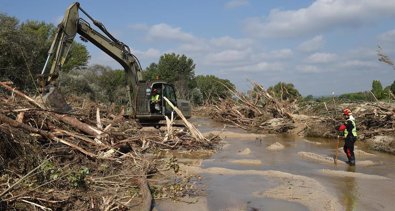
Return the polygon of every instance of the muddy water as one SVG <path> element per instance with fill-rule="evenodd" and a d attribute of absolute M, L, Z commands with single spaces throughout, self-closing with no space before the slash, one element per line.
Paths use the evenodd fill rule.
<path fill-rule="evenodd" d="M 323 205 L 319 210 L 395 210 L 395 156 L 369 150 L 362 142 L 357 142 L 356 167 L 350 167 L 344 163 L 346 159 L 344 152 L 338 150 L 338 160 L 336 166 L 332 160 L 336 153 L 336 140 L 320 139 L 308 139 L 292 136 L 269 135 L 264 137 L 260 136 L 254 136 L 236 128 L 226 128 L 224 132 L 225 136 L 225 144 L 221 150 L 210 158 L 203 161 L 201 167 L 205 169 L 230 169 L 241 173 L 234 174 L 218 173 L 202 173 L 206 185 L 207 195 L 205 205 L 195 210 L 308 210 L 317 209 L 317 205 L 310 206 L 308 200 L 303 201 L 303 195 L 281 198 L 258 194 L 281 184 L 281 179 L 254 174 L 240 174 L 244 172 L 271 172 L 271 170 L 312 178 L 322 185 L 327 193 L 325 197 L 340 204 L 341 208 L 329 208 Z M 220 131 L 224 126 L 207 119 L 193 119 L 192 122 L 196 124 L 202 132 Z M 285 147 L 278 150 L 268 150 L 267 147 L 277 142 Z M 302 156 L 301 152 L 315 155 L 311 157 Z M 323 191 L 308 190 L 313 194 L 318 194 Z"/>

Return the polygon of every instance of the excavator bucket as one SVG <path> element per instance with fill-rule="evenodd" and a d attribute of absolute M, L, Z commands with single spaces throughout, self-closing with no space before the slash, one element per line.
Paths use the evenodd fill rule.
<path fill-rule="evenodd" d="M 64 97 L 58 88 L 54 86 L 47 86 L 41 97 L 44 102 L 45 105 L 51 109 L 57 112 L 64 113 L 69 113 L 72 109 L 70 105 L 68 104 L 67 103 Z"/>

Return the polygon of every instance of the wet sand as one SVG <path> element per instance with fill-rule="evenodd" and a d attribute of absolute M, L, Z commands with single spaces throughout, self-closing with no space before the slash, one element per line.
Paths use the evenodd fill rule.
<path fill-rule="evenodd" d="M 194 173 L 200 174 L 204 173 L 208 174 L 225 175 L 254 175 L 272 178 L 278 181 L 278 186 L 267 190 L 259 191 L 252 193 L 254 196 L 261 197 L 266 197 L 285 200 L 302 204 L 312 210 L 341 210 L 342 208 L 338 200 L 325 189 L 320 183 L 313 179 L 307 177 L 284 172 L 271 170 L 267 171 L 247 170 L 236 170 L 224 168 L 210 168 L 204 169 L 197 167 L 191 167 L 190 170 Z"/>

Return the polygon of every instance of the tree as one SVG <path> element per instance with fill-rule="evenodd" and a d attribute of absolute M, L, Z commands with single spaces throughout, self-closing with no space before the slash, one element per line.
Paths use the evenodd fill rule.
<path fill-rule="evenodd" d="M 66 93 L 74 95 L 84 96 L 94 100 L 107 103 L 126 104 L 128 100 L 126 85 L 125 74 L 124 70 L 113 70 L 109 67 L 104 66 L 100 65 L 95 65 L 84 69 L 80 69 L 76 68 L 67 72 L 61 72 L 59 79 L 59 83 L 63 93 Z"/>
<path fill-rule="evenodd" d="M 158 79 L 159 75 L 158 70 L 159 72 L 158 67 L 159 66 L 155 63 L 152 63 L 143 71 L 142 75 L 143 73 L 143 78 L 148 81 L 150 81 Z"/>
<path fill-rule="evenodd" d="M 100 88 L 101 86 L 102 91 L 106 97 L 107 100 L 111 103 L 126 104 L 128 100 L 126 85 L 125 71 L 123 70 L 115 70 L 107 69 L 101 73 L 99 77 L 98 84 Z"/>
<path fill-rule="evenodd" d="M 276 85 L 269 87 L 267 91 L 275 97 L 282 100 L 293 100 L 298 98 L 302 96 L 301 95 L 297 89 L 296 89 L 292 83 L 278 82 Z"/>
<path fill-rule="evenodd" d="M 197 86 L 200 90 L 203 96 L 203 99 L 205 103 L 209 103 L 209 104 L 213 103 L 218 102 L 219 99 L 224 99 L 232 96 L 232 92 L 229 90 L 235 90 L 235 85 L 230 82 L 230 81 L 225 79 L 221 79 L 215 76 L 211 75 L 200 75 L 195 78 Z"/>
<path fill-rule="evenodd" d="M 373 80 L 372 84 L 372 88 L 371 92 L 374 94 L 377 99 L 382 99 L 383 92 L 383 88 L 381 82 L 378 80 Z"/>
<path fill-rule="evenodd" d="M 194 74 L 195 65 L 192 59 L 187 57 L 184 55 L 180 55 L 173 53 L 169 54 L 165 54 L 160 57 L 158 64 L 153 63 L 144 71 L 144 75 L 146 80 L 155 80 L 157 79 L 164 80 L 175 85 L 180 98 L 190 98 L 189 93 L 196 85 L 195 80 L 194 82 L 195 72 Z"/>
<path fill-rule="evenodd" d="M 375 101 L 372 95 L 369 91 L 367 91 L 363 92 L 347 93 L 346 93 L 339 96 L 339 100 L 356 101 Z"/>
<path fill-rule="evenodd" d="M 204 103 L 203 94 L 200 89 L 196 87 L 197 88 L 192 89 L 191 93 L 190 91 L 190 97 L 191 95 L 190 99 L 193 105 L 202 105 Z"/>
<path fill-rule="evenodd" d="M 392 99 L 392 95 L 391 97 L 392 92 L 390 88 L 390 86 L 388 86 L 383 89 L 381 100 L 382 99 Z"/>
<path fill-rule="evenodd" d="M 87 66 L 88 61 L 90 58 L 89 52 L 85 46 L 79 43 L 75 42 L 73 42 L 70 49 L 69 54 L 68 54 L 65 62 L 61 70 L 67 72 L 74 68 L 78 67 Z"/>
<path fill-rule="evenodd" d="M 395 94 L 395 80 L 390 86 L 390 91 L 391 89 L 392 94 Z"/>
<path fill-rule="evenodd" d="M 35 91 L 35 86 L 36 76 L 41 73 L 43 67 L 47 57 L 47 53 L 52 41 L 56 28 L 51 24 L 47 24 L 43 22 L 33 21 L 28 21 L 21 23 L 14 17 L 10 17 L 4 14 L 0 14 L 0 50 L 0 79 L 13 81 L 16 86 L 26 91 L 30 90 Z M 86 64 L 89 58 L 89 55 L 84 45 L 78 44 L 72 44 L 75 46 L 70 50 L 69 57 L 69 62 L 66 61 L 65 68 L 71 69 L 77 66 Z"/>

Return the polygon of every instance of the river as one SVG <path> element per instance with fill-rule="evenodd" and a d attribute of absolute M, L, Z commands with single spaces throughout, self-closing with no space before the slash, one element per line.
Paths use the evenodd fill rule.
<path fill-rule="evenodd" d="M 332 158 L 335 157 L 337 140 L 315 139 L 284 135 L 266 135 L 250 134 L 237 128 L 227 127 L 221 133 L 224 138 L 224 144 L 221 150 L 210 157 L 202 161 L 198 171 L 206 188 L 206 196 L 201 198 L 197 204 L 163 203 L 159 202 L 157 208 L 161 210 L 288 210 L 296 211 L 309 210 L 364 210 L 368 211 L 379 210 L 395 210 L 395 156 L 370 150 L 362 141 L 357 142 L 356 157 L 357 163 L 355 167 L 351 167 L 345 164 L 346 157 L 339 144 L 337 164 Z M 191 120 L 202 133 L 220 133 L 224 125 L 206 118 L 195 118 Z"/>

